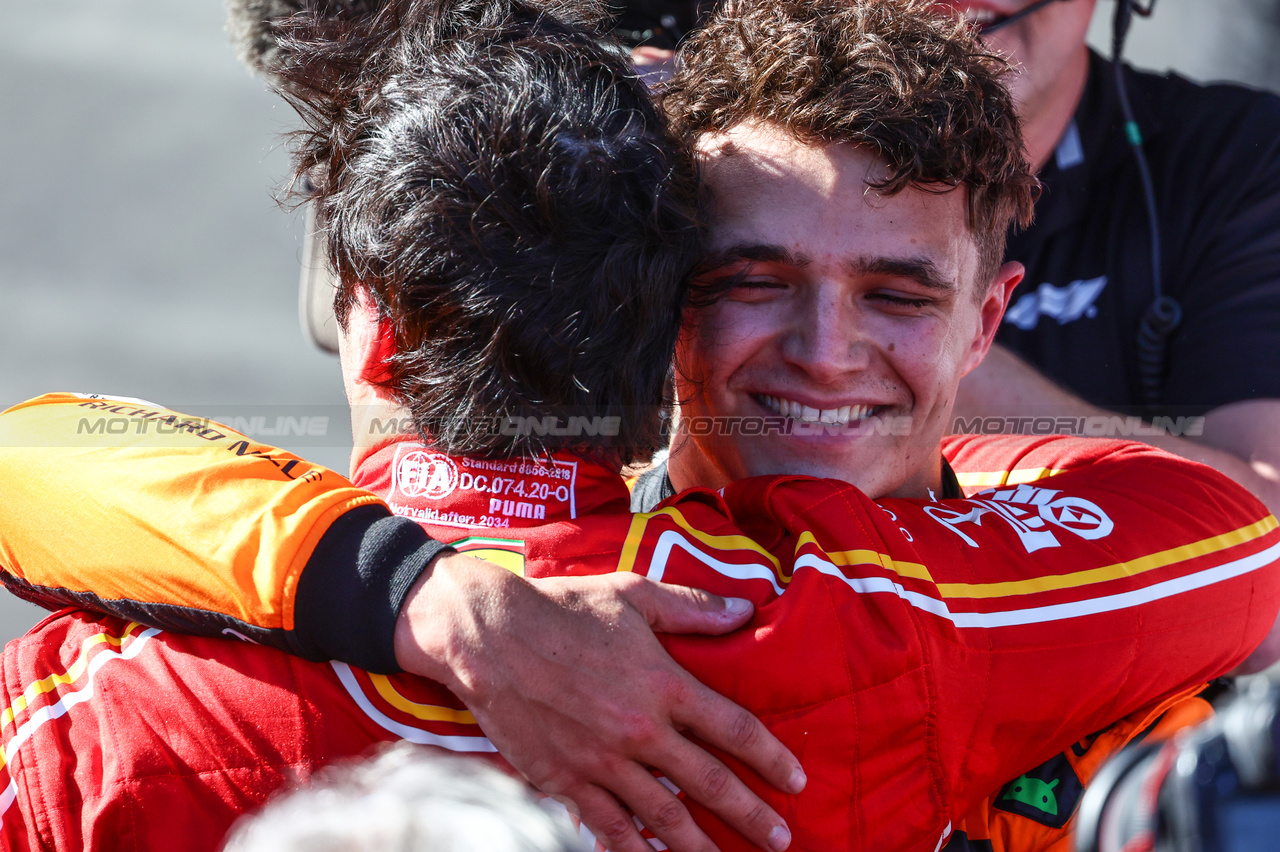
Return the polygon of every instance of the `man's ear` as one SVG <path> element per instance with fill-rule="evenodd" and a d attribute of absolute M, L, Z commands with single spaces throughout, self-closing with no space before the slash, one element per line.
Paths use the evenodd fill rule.
<path fill-rule="evenodd" d="M 346 327 L 339 334 L 339 353 L 349 397 L 353 388 L 358 387 L 366 394 L 390 398 L 384 386 L 390 377 L 386 361 L 396 353 L 394 334 L 390 322 L 381 317 L 376 305 L 366 291 L 357 288 L 355 302 L 348 313 Z"/>
<path fill-rule="evenodd" d="M 1007 262 L 1001 267 L 979 307 L 979 325 L 964 371 L 965 375 L 979 365 L 991 346 L 1014 291 L 1025 275 L 1025 267 L 1017 262 Z"/>

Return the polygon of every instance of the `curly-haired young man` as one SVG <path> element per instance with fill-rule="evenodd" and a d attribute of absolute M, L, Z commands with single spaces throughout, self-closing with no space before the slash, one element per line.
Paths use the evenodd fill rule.
<path fill-rule="evenodd" d="M 1036 184 L 1026 166 L 1016 117 L 1000 80 L 1001 61 L 982 53 L 959 20 L 940 38 L 938 24 L 895 5 L 830 2 L 739 4 L 690 38 L 664 102 L 676 128 L 698 152 L 711 205 L 709 253 L 700 266 L 700 281 L 727 293 L 710 306 L 688 312 L 679 361 L 685 418 L 781 417 L 792 423 L 837 425 L 840 429 L 772 430 L 758 434 L 682 428 L 673 446 L 669 468 L 674 486 L 721 485 L 744 476 L 783 472 L 840 477 L 872 495 L 923 496 L 942 491 L 943 460 L 938 450 L 959 379 L 982 360 L 1022 267 L 1002 264 L 1005 231 L 1029 220 Z"/>
<path fill-rule="evenodd" d="M 644 475 L 633 493 L 633 510 L 650 510 L 656 500 L 697 484 L 721 486 L 743 477 L 786 471 L 840 477 L 875 495 L 920 496 L 947 493 L 947 462 L 935 449 L 946 432 L 959 380 L 980 364 L 1023 272 L 1020 263 L 1003 263 L 1006 233 L 1030 220 L 1036 185 L 1024 158 L 1022 137 L 1004 89 L 990 72 L 1002 63 L 981 50 L 959 20 L 945 41 L 927 37 L 923 21 L 884 4 L 817 2 L 739 5 L 691 37 L 664 101 L 677 129 L 699 153 L 711 206 L 709 252 L 699 268 L 705 286 L 729 288 L 723 299 L 688 310 L 679 358 L 683 422 L 666 465 Z M 1053 808 L 1022 805 L 1010 794 L 1015 778 L 959 824 L 948 848 L 965 849 L 968 841 L 1001 849 L 1064 849 L 1080 790 L 1107 756 L 1138 732 L 1202 718 L 1208 705 L 1196 698 L 1171 708 L 1151 706 L 1027 772 L 1059 790 Z M 706 426 L 772 416 L 795 422 L 792 430 L 728 430 Z M 910 425 L 902 430 L 876 428 L 892 421 Z M 883 38 L 850 37 L 875 32 Z"/>

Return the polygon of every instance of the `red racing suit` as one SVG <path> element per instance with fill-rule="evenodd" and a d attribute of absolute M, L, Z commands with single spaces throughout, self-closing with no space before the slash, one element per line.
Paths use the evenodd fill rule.
<path fill-rule="evenodd" d="M 1210 470 L 1139 445 L 1060 439 L 986 439 L 952 439 L 946 451 L 963 480 L 997 475 L 1003 486 L 963 500 L 871 500 L 843 482 L 771 476 L 678 495 L 651 514 L 627 514 L 625 488 L 613 474 L 569 458 L 484 462 L 448 458 L 413 444 L 393 443 L 362 462 L 354 477 L 428 522 L 428 529 L 533 576 L 626 571 L 751 599 L 758 609 L 750 626 L 727 637 L 664 636 L 666 647 L 696 678 L 755 712 L 803 762 L 811 782 L 803 795 L 788 798 L 751 779 L 753 788 L 788 819 L 796 849 L 940 849 L 958 823 L 1008 781 L 1125 715 L 1182 696 L 1238 664 L 1271 628 L 1280 602 L 1280 536 L 1275 519 L 1243 490 Z M 111 617 L 63 612 L 5 649 L 1 716 L 0 835 L 7 849 L 214 849 L 231 821 L 287 782 L 334 758 L 357 754 L 378 740 L 404 738 L 491 757 L 494 749 L 454 697 L 437 684 L 403 675 L 377 676 L 341 663 L 312 663 L 257 645 L 142 628 Z M 248 439 L 207 425 L 147 447 L 124 472 L 120 446 L 68 446 L 47 434 L 0 460 L 0 487 L 27 496 L 14 470 L 69 453 L 81 475 L 113 466 L 136 484 L 161 467 L 167 496 L 238 516 L 234 492 L 261 493 L 227 471 L 297 472 L 302 462 L 270 448 L 236 452 Z M 134 487 L 111 542 L 54 545 L 39 534 L 55 523 L 30 501 L 0 517 L 0 561 L 28 589 L 50 585 L 41 565 L 55 546 L 74 563 L 102 571 L 144 551 L 160 517 Z M 285 544 L 236 528 L 203 533 L 226 542 L 213 558 Z M 722 849 L 746 849 L 744 842 L 695 803 L 691 811 Z M 293 532 L 312 547 L 344 513 L 309 504 L 316 528 Z M 268 611 L 277 592 L 232 574 L 233 593 Z M 206 442 L 201 477 L 175 484 L 172 465 L 187 465 L 192 441 Z M 11 409 L 4 446 L 34 421 Z"/>

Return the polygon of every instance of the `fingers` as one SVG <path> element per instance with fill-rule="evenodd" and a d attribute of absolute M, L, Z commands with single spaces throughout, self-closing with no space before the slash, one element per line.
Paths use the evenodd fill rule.
<path fill-rule="evenodd" d="M 676 852 L 714 852 L 715 847 L 693 821 L 684 804 L 645 769 L 653 766 L 761 849 L 784 850 L 790 837 L 781 819 L 718 760 L 677 732 L 683 726 L 737 758 L 778 788 L 791 793 L 804 785 L 797 760 L 751 714 L 697 682 L 671 659 L 653 637 L 649 628 L 719 633 L 734 629 L 751 616 L 751 603 L 742 600 L 726 608 L 725 598 L 682 587 L 664 586 L 634 575 L 525 581 L 501 570 L 460 570 L 455 578 L 449 564 L 438 561 L 433 582 L 444 591 L 416 596 L 435 606 L 428 623 L 464 635 L 463 650 L 483 647 L 486 653 L 461 654 L 458 641 L 411 635 L 414 646 L 425 642 L 450 664 L 445 682 L 462 698 L 503 755 L 543 791 L 575 800 L 585 825 L 614 852 L 649 852 L 650 848 L 623 807 L 624 802 L 661 841 Z M 444 606 L 461 597 L 464 606 Z"/>
<path fill-rule="evenodd" d="M 786 849 L 791 841 L 791 834 L 784 820 L 767 804 L 738 779 L 728 767 L 707 752 L 679 735 L 671 746 L 671 760 L 666 762 L 674 768 L 669 774 L 669 779 L 690 797 L 717 814 L 720 818 L 758 848 L 778 852 Z M 651 829 L 658 833 L 649 822 L 645 822 Z"/>
<path fill-rule="evenodd" d="M 636 820 L 631 817 L 608 791 L 593 785 L 579 791 L 576 801 L 582 822 L 610 852 L 652 852 L 653 848 L 643 837 L 636 823 L 637 819 L 673 852 L 719 852 L 717 848 L 694 823 L 686 808 L 675 795 L 641 767 L 633 764 L 625 784 L 621 778 L 615 782 L 619 795 L 623 795 L 636 814 Z"/>
<path fill-rule="evenodd" d="M 693 731 L 701 738 L 737 758 L 754 770 L 767 782 L 783 792 L 799 793 L 807 781 L 800 763 L 780 741 L 752 714 L 690 677 L 671 661 L 671 667 L 680 673 L 674 682 L 682 685 L 682 695 L 674 696 L 671 711 L 673 721 Z M 727 625 L 746 621 L 752 611 L 750 601 L 734 598 L 726 598 L 686 587 L 657 583 L 636 576 L 622 592 L 624 599 L 646 617 L 656 632 L 727 632 L 735 628 Z M 710 629 L 714 619 L 720 630 Z M 714 759 L 699 750 L 705 758 Z M 741 791 L 747 789 L 738 782 Z"/>
<path fill-rule="evenodd" d="M 621 578 L 630 576 L 622 590 L 622 597 L 646 618 L 655 632 L 717 635 L 730 632 L 745 624 L 750 618 L 754 610 L 751 602 L 741 598 L 728 598 L 688 587 L 655 582 L 635 575 L 617 575 Z"/>
<path fill-rule="evenodd" d="M 798 760 L 753 714 L 696 681 L 691 681 L 695 685 L 688 698 L 672 708 L 672 720 L 691 731 L 704 741 L 737 758 L 756 772 L 770 785 L 784 792 L 794 794 L 803 791 L 807 778 Z M 714 761 L 699 749 L 699 753 Z"/>

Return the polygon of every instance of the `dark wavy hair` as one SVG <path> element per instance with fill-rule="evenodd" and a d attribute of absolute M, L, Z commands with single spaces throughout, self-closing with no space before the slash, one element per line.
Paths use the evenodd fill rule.
<path fill-rule="evenodd" d="M 359 288 L 368 292 L 395 337 L 385 382 L 429 443 L 455 455 L 512 455 L 566 449 L 617 464 L 646 457 L 663 443 L 659 419 L 688 280 L 701 248 L 695 168 L 615 42 L 600 35 L 600 7 L 580 0 L 547 0 L 536 7 L 514 0 L 389 0 L 376 14 L 362 18 L 299 15 L 282 25 L 276 81 L 307 126 L 295 139 L 295 175 L 315 209 L 340 281 L 334 308 L 344 324 Z M 606 425 L 595 434 L 561 435 L 491 428 L 511 417 L 540 419 L 551 415 L 566 423 L 573 417 L 616 418 L 617 435 Z"/>
<path fill-rule="evenodd" d="M 288 54 L 280 51 L 278 42 L 291 17 L 304 12 L 316 17 L 331 19 L 356 20 L 372 16 L 385 6 L 386 0 L 226 0 L 226 30 L 240 60 L 254 72 L 272 79 L 290 58 Z"/>
<path fill-rule="evenodd" d="M 1002 78 L 1009 71 L 1005 60 L 987 51 L 961 16 L 942 16 L 920 0 L 735 0 L 724 5 L 705 27 L 688 38 L 680 54 L 680 69 L 665 90 L 664 105 L 677 130 L 691 145 L 701 134 L 726 131 L 743 123 L 762 122 L 780 127 L 806 143 L 853 143 L 875 152 L 888 164 L 890 175 L 871 187 L 888 195 L 912 187 L 939 192 L 962 186 L 968 191 L 970 225 L 977 239 L 982 276 L 991 280 L 1002 261 L 1010 224 L 1029 225 L 1039 185 L 1026 160 L 1019 121 Z"/>

